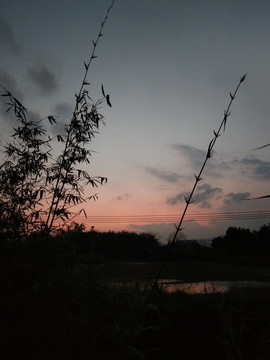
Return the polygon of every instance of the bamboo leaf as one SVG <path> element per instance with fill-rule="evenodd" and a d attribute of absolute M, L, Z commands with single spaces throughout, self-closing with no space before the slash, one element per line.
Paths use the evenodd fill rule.
<path fill-rule="evenodd" d="M 218 134 L 214 129 L 213 132 L 215 136 L 215 138 L 217 138 L 221 135 L 219 134 Z"/>
<path fill-rule="evenodd" d="M 58 142 L 62 142 L 63 144 L 64 140 L 63 137 L 61 135 L 57 135 L 57 138 Z"/>
<path fill-rule="evenodd" d="M 56 123 L 55 117 L 51 115 L 49 117 L 48 115 L 48 119 L 50 123 L 51 124 Z"/>
<path fill-rule="evenodd" d="M 87 215 L 85 209 L 81 209 L 78 214 L 79 216 L 83 211 L 83 213 L 86 219 L 87 217 Z"/>
<path fill-rule="evenodd" d="M 5 96 L 12 97 L 12 95 L 8 90 L 1 86 L 1 88 L 6 92 L 2 94 L 1 95 L 1 96 Z"/>
<path fill-rule="evenodd" d="M 101 185 L 103 185 L 103 183 L 107 183 L 108 179 L 105 177 L 101 177 L 100 180 Z"/>
<path fill-rule="evenodd" d="M 112 107 L 112 105 L 110 101 L 110 96 L 108 95 L 106 95 L 106 99 L 107 105 L 110 105 L 108 106 Z"/>
<path fill-rule="evenodd" d="M 20 107 L 24 110 L 26 110 L 26 109 L 22 104 L 20 101 L 15 98 L 14 97 L 15 104 L 16 102 L 19 106 Z"/>
<path fill-rule="evenodd" d="M 259 150 L 266 147 L 270 146 L 270 144 L 266 144 L 266 145 L 253 149 L 255 150 Z"/>
<path fill-rule="evenodd" d="M 264 195 L 266 196 L 254 197 L 256 198 L 245 199 L 248 200 L 254 200 L 259 199 L 270 198 L 270 195 Z"/>
<path fill-rule="evenodd" d="M 13 107 L 13 105 L 9 107 L 5 112 L 6 113 L 10 111 Z"/>
<path fill-rule="evenodd" d="M 245 74 L 241 77 L 240 82 L 241 84 L 246 78 L 247 74 Z"/>
<path fill-rule="evenodd" d="M 102 88 L 102 93 L 105 99 L 105 97 L 106 97 L 103 85 L 102 83 L 101 90 Z"/>
<path fill-rule="evenodd" d="M 194 173 L 195 180 L 198 182 L 202 180 L 202 177 L 200 177 Z"/>
<path fill-rule="evenodd" d="M 95 201 L 98 200 L 98 195 L 96 194 L 94 195 L 93 195 L 89 197 L 88 196 L 88 200 L 92 200 L 91 199 Z"/>

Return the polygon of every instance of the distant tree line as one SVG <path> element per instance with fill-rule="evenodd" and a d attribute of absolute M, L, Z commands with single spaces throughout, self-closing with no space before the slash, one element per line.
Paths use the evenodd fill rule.
<path fill-rule="evenodd" d="M 170 243 L 164 244 L 160 243 L 156 236 L 150 233 L 139 233 L 125 231 L 117 232 L 100 232 L 93 229 L 90 231 L 85 231 L 85 225 L 75 223 L 66 231 L 60 230 L 57 236 L 59 238 L 63 238 L 74 247 L 74 251 L 79 254 L 94 258 L 134 258 L 148 260 L 159 260 L 163 258 Z M 195 240 L 185 240 L 184 238 L 176 241 L 170 254 L 169 260 L 174 261 L 180 261 L 181 259 L 204 260 L 209 260 L 217 258 L 221 255 L 228 259 L 232 259 L 232 255 L 236 259 L 244 256 L 251 258 L 270 258 L 270 224 L 261 227 L 258 231 L 237 227 L 229 227 L 224 236 L 219 236 L 213 239 L 211 243 L 211 247 L 205 245 Z"/>
<path fill-rule="evenodd" d="M 59 237 L 63 236 L 73 243 L 77 254 L 87 254 L 93 258 L 102 256 L 106 258 L 140 258 L 147 259 L 151 253 L 156 252 L 160 245 L 155 235 L 148 233 L 143 233 L 139 234 L 134 232 L 120 231 L 122 232 L 115 232 L 111 231 L 107 232 L 101 232 L 93 230 L 86 232 L 83 231 L 84 227 L 76 225 L 73 228 L 66 232 L 60 232 Z"/>
<path fill-rule="evenodd" d="M 104 258 L 121 258 L 147 260 L 162 260 L 166 256 L 166 252 L 170 244 L 170 239 L 167 244 L 162 244 L 154 234 L 148 233 L 139 233 L 125 231 L 115 232 L 111 231 L 107 232 L 94 231 L 94 227 L 91 231 L 85 231 L 85 225 L 73 222 L 69 228 L 65 230 L 61 229 L 54 235 L 50 236 L 52 246 L 60 253 L 66 253 L 67 249 L 70 256 L 75 256 L 86 261 L 93 260 L 98 260 Z M 270 260 L 270 224 L 261 227 L 258 231 L 237 227 L 229 227 L 224 236 L 219 236 L 213 239 L 210 247 L 202 243 L 195 240 L 187 240 L 183 237 L 175 242 L 168 258 L 169 261 L 194 260 L 211 260 L 240 262 L 249 259 L 262 258 Z M 42 247 L 42 237 L 38 233 L 34 233 L 29 236 L 27 240 L 23 239 L 15 241 L 0 229 L 0 253 L 4 254 L 7 251 L 15 251 L 22 247 L 32 251 L 44 250 Z"/>
<path fill-rule="evenodd" d="M 233 227 L 228 228 L 225 235 L 214 238 L 212 242 L 212 249 L 217 252 L 229 254 L 239 255 L 243 255 L 263 257 L 270 257 L 270 224 L 264 225 L 257 231 L 252 231 L 248 229 Z"/>

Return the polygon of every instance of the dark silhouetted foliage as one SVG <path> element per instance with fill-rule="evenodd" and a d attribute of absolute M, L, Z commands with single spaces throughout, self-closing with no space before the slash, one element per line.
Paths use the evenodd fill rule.
<path fill-rule="evenodd" d="M 97 57 L 95 53 L 98 42 L 103 35 L 102 31 L 114 2 L 112 1 L 102 22 L 90 56 L 88 62 L 84 62 L 84 75 L 79 91 L 75 95 L 75 104 L 71 119 L 66 125 L 64 134 L 59 134 L 52 138 L 43 124 L 45 120 L 52 125 L 56 122 L 56 116 L 52 115 L 38 121 L 32 120 L 25 106 L 7 90 L 3 86 L 1 95 L 7 99 L 7 111 L 13 111 L 18 123 L 13 132 L 11 140 L 5 145 L 4 150 L 5 159 L 0 167 L 0 232 L 10 237 L 27 237 L 30 233 L 43 231 L 45 239 L 54 228 L 54 223 L 57 218 L 63 226 L 84 210 L 76 213 L 72 213 L 72 208 L 90 199 L 98 199 L 96 194 L 86 197 L 85 190 L 87 184 L 95 188 L 107 182 L 107 178 L 101 176 L 91 177 L 82 165 L 89 164 L 92 151 L 87 148 L 89 144 L 98 132 L 100 124 L 104 124 L 104 119 L 99 110 L 102 103 L 106 102 L 111 107 L 109 95 L 105 94 L 103 84 L 101 87 L 102 97 L 94 102 L 89 94 L 89 83 L 87 79 L 88 71 L 93 60 Z M 56 142 L 60 144 L 60 155 L 52 157 L 52 150 Z"/>
<path fill-rule="evenodd" d="M 72 240 L 76 248 L 77 253 L 91 254 L 94 258 L 95 255 L 101 255 L 108 258 L 134 258 L 147 259 L 154 251 L 158 249 L 159 245 L 158 241 L 154 235 L 147 233 L 138 234 L 134 232 L 128 232 L 124 231 L 118 232 L 102 232 L 92 231 L 88 232 L 74 231 L 69 231 L 64 235 L 68 238 Z"/>
<path fill-rule="evenodd" d="M 212 240 L 212 249 L 221 253 L 233 254 L 242 255 L 247 255 L 252 257 L 256 256 L 265 257 L 270 257 L 270 224 L 268 225 L 264 225 L 257 231 L 250 232 L 250 229 L 246 229 L 234 227 L 229 227 L 226 232 L 225 236 L 220 236 Z"/>

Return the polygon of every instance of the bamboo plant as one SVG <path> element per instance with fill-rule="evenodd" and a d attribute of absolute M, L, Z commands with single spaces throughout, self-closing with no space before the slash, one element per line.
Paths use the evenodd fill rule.
<path fill-rule="evenodd" d="M 83 63 L 84 73 L 79 91 L 75 95 L 75 104 L 71 119 L 65 127 L 65 133 L 51 137 L 47 132 L 44 122 L 49 121 L 52 125 L 56 123 L 56 116 L 52 115 L 38 121 L 31 120 L 27 110 L 21 102 L 13 96 L 11 92 L 2 87 L 2 95 L 8 99 L 7 106 L 7 111 L 13 110 L 19 124 L 14 130 L 11 141 L 4 146 L 4 160 L 0 168 L 0 227 L 3 232 L 26 236 L 33 231 L 41 231 L 48 236 L 54 228 L 54 224 L 57 219 L 64 223 L 69 221 L 77 214 L 72 211 L 73 207 L 92 199 L 97 199 L 97 194 L 87 197 L 84 191 L 86 184 L 96 188 L 107 182 L 107 178 L 102 176 L 91 176 L 81 165 L 89 165 L 92 152 L 87 147 L 99 130 L 100 124 L 104 124 L 104 118 L 100 111 L 100 106 L 104 102 L 111 106 L 110 97 L 101 85 L 101 97 L 96 102 L 90 97 L 89 88 L 88 72 L 93 60 L 97 58 L 96 51 L 99 42 L 103 35 L 103 30 L 111 10 L 114 5 L 114 0 L 112 0 L 103 19 L 96 39 L 92 41 L 92 49 L 89 59 Z M 56 158 L 52 157 L 54 140 L 62 145 L 62 151 Z M 83 209 L 79 211 L 85 213 Z"/>

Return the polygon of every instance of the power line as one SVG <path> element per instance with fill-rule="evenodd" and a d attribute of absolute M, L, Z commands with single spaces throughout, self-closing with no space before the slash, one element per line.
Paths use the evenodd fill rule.
<path fill-rule="evenodd" d="M 179 214 L 144 214 L 140 215 L 92 215 L 85 218 L 81 216 L 77 217 L 84 223 L 98 224 L 111 223 L 109 224 L 140 223 L 173 223 L 178 222 L 179 218 Z M 205 222 L 218 221 L 241 220 L 257 220 L 270 219 L 270 211 L 264 210 L 260 211 L 234 212 L 216 212 L 198 213 L 186 214 L 185 221 Z"/>

